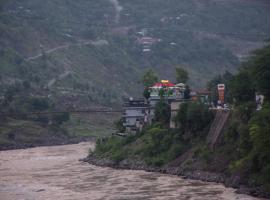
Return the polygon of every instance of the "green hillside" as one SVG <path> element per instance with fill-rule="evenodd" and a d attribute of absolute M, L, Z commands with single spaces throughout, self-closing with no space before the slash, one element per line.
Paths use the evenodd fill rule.
<path fill-rule="evenodd" d="M 209 0 L 205 1 L 187 0 L 178 1 L 174 0 L 164 1 L 158 0 L 138 1 L 124 0 L 115 5 L 109 0 L 94 1 L 50 0 L 51 1 L 31 0 L 20 1 L 14 0 L 2 1 L 0 22 L 1 68 L 1 77 L 4 82 L 11 82 L 15 79 L 21 80 L 25 79 L 46 88 L 49 84 L 50 90 L 62 91 L 66 89 L 87 92 L 91 95 L 94 101 L 101 103 L 114 103 L 120 100 L 122 96 L 134 95 L 138 94 L 138 81 L 145 68 L 156 68 L 160 73 L 162 78 L 173 78 L 174 68 L 177 64 L 187 68 L 191 74 L 194 86 L 201 86 L 208 79 L 227 70 L 235 72 L 239 63 L 239 59 L 246 55 L 249 50 L 259 47 L 270 32 L 269 11 L 270 5 L 262 1 L 223 1 Z M 160 41 L 150 45 L 151 53 L 142 53 L 143 48 L 136 40 L 143 36 L 138 34 L 143 31 L 144 36 L 160 39 Z"/>

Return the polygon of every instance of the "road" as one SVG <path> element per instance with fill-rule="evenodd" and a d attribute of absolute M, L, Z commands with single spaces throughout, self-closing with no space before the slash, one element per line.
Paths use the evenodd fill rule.
<path fill-rule="evenodd" d="M 97 46 L 108 45 L 108 41 L 104 40 L 99 40 L 95 41 L 89 40 L 81 40 L 77 43 L 67 44 L 61 45 L 47 50 L 46 49 L 44 53 L 47 55 L 57 51 L 67 49 L 71 47 L 78 46 L 92 45 Z M 38 59 L 38 58 L 42 57 L 43 54 L 41 53 L 38 54 L 34 56 L 31 56 L 27 58 L 25 58 L 25 61 L 30 61 Z"/>

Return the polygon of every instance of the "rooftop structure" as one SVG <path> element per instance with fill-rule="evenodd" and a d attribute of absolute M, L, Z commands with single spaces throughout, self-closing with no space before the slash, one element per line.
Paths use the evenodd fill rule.
<path fill-rule="evenodd" d="M 149 37 L 140 37 L 142 38 L 138 38 L 137 41 L 139 44 L 146 45 L 152 45 L 158 42 L 159 40 L 155 38 Z"/>
<path fill-rule="evenodd" d="M 157 83 L 156 83 L 151 87 L 149 88 L 150 92 L 150 103 L 153 107 L 160 99 L 160 96 L 164 96 L 167 100 L 171 101 L 175 100 L 179 100 L 184 99 L 184 94 L 186 87 L 186 85 L 182 83 L 176 84 L 174 84 L 170 82 L 167 80 L 162 80 L 161 82 Z"/>

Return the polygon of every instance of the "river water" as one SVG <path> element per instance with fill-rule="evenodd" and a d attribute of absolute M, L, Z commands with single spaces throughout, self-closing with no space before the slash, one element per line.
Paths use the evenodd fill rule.
<path fill-rule="evenodd" d="M 234 193 L 234 189 L 225 188 L 222 184 L 206 183 L 199 181 L 185 180 L 180 177 L 155 173 L 150 173 L 142 171 L 118 170 L 98 167 L 78 161 L 87 155 L 89 147 L 94 148 L 94 143 L 90 143 L 50 147 L 41 147 L 23 150 L 15 150 L 0 152 L 0 200 L 141 200 L 139 199 L 148 200 L 148 199 L 155 200 L 231 200 L 235 199 L 242 200 L 253 200 L 258 199 L 248 196 Z"/>

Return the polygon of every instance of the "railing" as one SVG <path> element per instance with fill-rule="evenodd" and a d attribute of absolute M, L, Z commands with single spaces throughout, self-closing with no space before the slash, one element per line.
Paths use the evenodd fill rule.
<path fill-rule="evenodd" d="M 207 137 L 207 143 L 212 150 L 213 150 L 218 140 L 219 139 L 225 125 L 228 119 L 230 114 L 229 110 L 227 110 L 217 109 L 216 115 L 214 120 L 211 125 L 210 130 Z"/>

